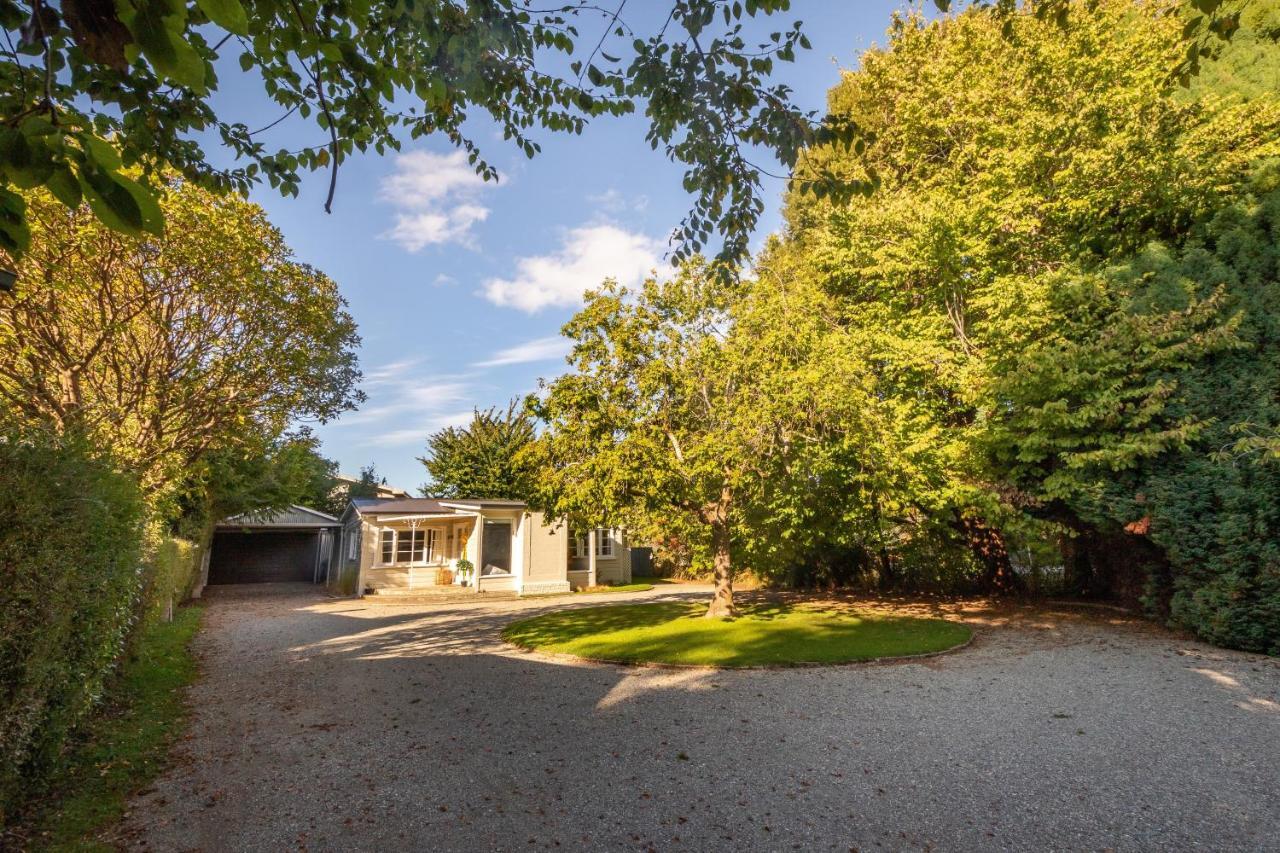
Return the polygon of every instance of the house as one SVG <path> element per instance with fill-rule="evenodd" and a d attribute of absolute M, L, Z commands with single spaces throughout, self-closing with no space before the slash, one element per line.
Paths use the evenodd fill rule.
<path fill-rule="evenodd" d="M 362 484 L 362 478 L 339 473 L 332 477 L 335 485 L 333 491 L 335 495 L 346 496 L 352 487 Z M 391 486 L 384 482 L 373 485 L 374 497 L 382 499 L 410 498 L 410 493 L 406 490 Z"/>
<path fill-rule="evenodd" d="M 582 587 L 631 580 L 630 551 L 622 530 L 604 529 L 572 534 L 561 521 L 547 521 L 543 515 L 514 500 L 410 498 L 353 498 L 341 518 L 337 557 L 325 581 L 346 591 L 384 595 L 436 591 L 512 592 L 523 595 L 563 592 Z M 458 561 L 464 558 L 475 566 L 469 578 L 458 570 Z"/>

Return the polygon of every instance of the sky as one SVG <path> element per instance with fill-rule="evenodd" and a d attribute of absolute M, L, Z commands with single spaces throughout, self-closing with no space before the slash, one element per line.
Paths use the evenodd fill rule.
<path fill-rule="evenodd" d="M 688 210 L 692 199 L 681 187 L 682 170 L 644 142 L 647 123 L 641 112 L 622 118 L 599 117 L 581 136 L 535 132 L 544 150 L 532 160 L 503 140 L 492 123 L 474 118 L 467 127 L 501 175 L 499 183 L 484 183 L 444 139 L 428 138 L 405 144 L 401 153 L 359 155 L 342 163 L 332 215 L 323 212 L 327 173 L 309 173 L 297 198 L 284 198 L 265 185 L 251 193 L 288 240 L 298 259 L 322 270 L 337 282 L 361 333 L 360 358 L 367 400 L 359 410 L 313 428 L 323 443 L 322 452 L 351 475 L 370 463 L 393 485 L 415 491 L 427 479 L 421 462 L 429 433 L 468 421 L 474 408 L 497 407 L 537 389 L 539 379 L 563 374 L 568 346 L 558 331 L 581 304 L 581 294 L 609 276 L 632 285 L 652 270 L 669 271 L 667 236 Z M 801 107 L 822 111 L 826 92 L 871 44 L 882 43 L 891 13 L 903 0 L 795 0 L 789 13 L 752 24 L 762 34 L 801 19 L 813 49 L 777 66 L 775 78 L 790 84 Z M 221 71 L 220 103 L 252 126 L 276 119 L 272 104 L 237 69 Z M 285 121 L 264 136 L 269 148 L 313 146 L 326 138 L 314 124 Z M 765 178 L 766 210 L 754 246 L 779 227 L 783 181 Z M 665 3 L 649 0 L 629 7 L 629 23 L 639 31 Z"/>

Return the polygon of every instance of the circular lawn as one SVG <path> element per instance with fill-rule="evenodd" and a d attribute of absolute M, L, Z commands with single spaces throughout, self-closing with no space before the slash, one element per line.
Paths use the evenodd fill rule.
<path fill-rule="evenodd" d="M 724 667 L 776 666 L 841 663 L 936 653 L 968 643 L 972 633 L 968 626 L 944 620 L 879 613 L 833 603 L 759 603 L 739 607 L 739 615 L 729 619 L 706 619 L 706 603 L 648 603 L 561 610 L 512 623 L 503 632 L 503 639 L 520 647 L 602 661 Z"/>

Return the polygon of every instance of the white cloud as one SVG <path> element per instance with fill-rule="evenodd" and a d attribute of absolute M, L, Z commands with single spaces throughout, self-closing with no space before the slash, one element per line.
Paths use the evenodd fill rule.
<path fill-rule="evenodd" d="M 615 188 L 610 188 L 601 193 L 587 194 L 586 200 L 601 210 L 609 213 L 616 214 L 631 212 L 641 213 L 647 209 L 649 202 L 648 196 L 643 194 L 635 195 L 625 195 Z"/>
<path fill-rule="evenodd" d="M 431 375 L 422 370 L 422 359 L 406 359 L 391 362 L 368 370 L 362 386 L 370 398 L 361 409 L 343 416 L 330 427 L 335 429 L 356 428 L 360 434 L 359 444 L 367 446 L 398 446 L 411 445 L 420 450 L 429 434 L 444 427 L 468 422 L 472 414 L 477 385 L 470 375 L 462 374 L 451 376 Z"/>
<path fill-rule="evenodd" d="M 372 435 L 365 444 L 376 446 L 398 446 L 410 444 L 420 447 L 424 446 L 429 435 L 450 426 L 462 426 L 470 423 L 474 413 L 472 408 L 437 415 L 413 427 L 393 430 Z"/>
<path fill-rule="evenodd" d="M 478 368 L 486 368 L 509 365 L 531 363 L 562 358 L 570 351 L 570 341 L 558 335 L 540 338 L 497 351 L 488 359 L 472 364 Z"/>
<path fill-rule="evenodd" d="M 490 278 L 483 286 L 483 295 L 492 303 L 532 313 L 549 306 L 573 306 L 579 304 L 586 290 L 598 288 L 605 278 L 616 278 L 622 285 L 635 285 L 659 264 L 661 243 L 645 235 L 626 231 L 613 224 L 579 226 L 567 232 L 558 251 L 553 254 L 526 257 L 517 260 L 515 274 L 511 279 Z"/>
<path fill-rule="evenodd" d="M 429 245 L 451 243 L 469 245 L 473 242 L 472 227 L 488 218 L 489 209 L 478 202 L 478 195 L 491 186 L 476 174 L 463 152 L 457 151 L 445 155 L 419 150 L 396 156 L 395 172 L 382 180 L 379 198 L 396 208 L 394 224 L 383 236 L 394 241 L 410 252 L 417 252 Z"/>

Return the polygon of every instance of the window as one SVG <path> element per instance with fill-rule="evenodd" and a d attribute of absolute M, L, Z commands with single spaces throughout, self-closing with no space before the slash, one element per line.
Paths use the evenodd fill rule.
<path fill-rule="evenodd" d="M 358 528 L 353 528 L 348 531 L 348 560 L 355 560 L 358 554 L 359 534 Z"/>
<path fill-rule="evenodd" d="M 610 558 L 614 556 L 613 542 L 616 530 L 607 528 L 596 528 L 596 556 Z M 583 558 L 589 555 L 589 539 L 587 533 L 577 533 L 570 538 L 570 556 L 576 558 Z"/>
<path fill-rule="evenodd" d="M 405 564 L 425 561 L 435 554 L 435 530 L 416 529 L 418 530 L 383 530 L 381 534 L 381 563 L 386 564 Z"/>

